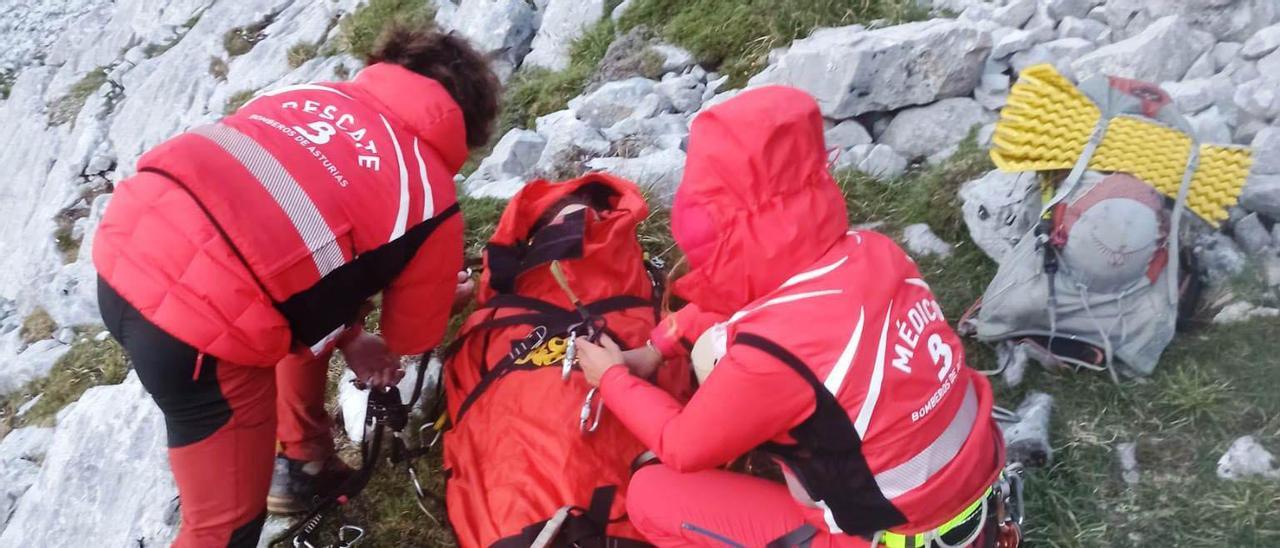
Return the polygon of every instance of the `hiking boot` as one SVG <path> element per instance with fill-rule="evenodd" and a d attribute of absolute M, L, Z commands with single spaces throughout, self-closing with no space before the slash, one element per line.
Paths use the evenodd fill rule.
<path fill-rule="evenodd" d="M 284 515 L 302 513 L 310 510 L 319 499 L 333 493 L 354 471 L 340 459 L 332 457 L 325 461 L 315 461 L 311 462 L 290 459 L 282 455 L 277 455 L 275 462 L 270 489 L 267 499 L 267 509 L 270 513 Z"/>

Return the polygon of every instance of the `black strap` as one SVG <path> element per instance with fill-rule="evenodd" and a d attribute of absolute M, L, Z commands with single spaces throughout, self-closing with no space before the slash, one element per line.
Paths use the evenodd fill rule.
<path fill-rule="evenodd" d="M 577 311 L 561 308 L 554 304 L 536 298 L 506 294 L 493 297 L 477 310 L 512 308 L 527 309 L 535 312 L 489 319 L 479 323 L 457 336 L 444 353 L 444 359 L 448 359 L 456 353 L 470 336 L 491 329 L 524 325 L 534 326 L 541 325 L 571 325 L 581 320 L 581 316 Z M 629 295 L 620 295 L 593 302 L 584 307 L 590 315 L 599 316 L 633 308 L 642 308 L 652 306 L 651 302 L 645 299 Z"/>
<path fill-rule="evenodd" d="M 509 294 L 514 292 L 515 282 L 519 276 L 539 266 L 556 260 L 582 258 L 584 251 L 584 240 L 586 221 L 586 211 L 582 210 L 565 216 L 562 222 L 538 228 L 528 242 L 518 242 L 514 245 L 506 246 L 490 243 L 485 250 L 490 277 L 488 282 L 492 288 L 500 293 Z"/>
<path fill-rule="evenodd" d="M 819 532 L 816 528 L 808 524 L 804 524 L 798 528 L 772 541 L 766 545 L 766 548 L 808 548 L 811 544 L 812 539 Z"/>
<path fill-rule="evenodd" d="M 571 507 L 570 514 L 561 526 L 551 545 L 555 547 L 592 548 L 650 548 L 650 544 L 632 539 L 607 536 L 607 527 L 616 521 L 611 519 L 611 509 L 619 488 L 615 485 L 603 485 L 593 490 L 588 508 L 584 510 L 579 507 Z M 550 519 L 525 526 L 518 534 L 498 540 L 490 548 L 527 548 L 539 536 Z"/>

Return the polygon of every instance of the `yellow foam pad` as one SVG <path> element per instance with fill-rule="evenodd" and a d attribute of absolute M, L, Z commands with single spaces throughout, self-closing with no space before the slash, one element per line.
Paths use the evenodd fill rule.
<path fill-rule="evenodd" d="M 1037 65 L 1025 69 L 1011 91 L 1007 105 L 1002 111 L 994 136 L 991 156 L 998 167 L 1006 171 L 1070 170 L 1082 154 L 1102 112 L 1090 99 L 1050 65 Z M 1185 172 L 1192 140 L 1188 135 L 1152 120 L 1130 116 L 1115 117 L 1089 164 L 1091 170 L 1128 172 L 1147 182 L 1167 196 L 1176 197 Z M 1236 146 L 1201 145 L 1198 169 L 1193 176 L 1186 203 L 1188 208 L 1215 226 L 1227 217 L 1227 210 L 1235 205 L 1248 175 L 1252 160 L 1249 148 Z"/>

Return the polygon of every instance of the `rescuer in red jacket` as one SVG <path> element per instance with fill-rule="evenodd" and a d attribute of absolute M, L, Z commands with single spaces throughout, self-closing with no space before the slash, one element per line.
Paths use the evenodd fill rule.
<path fill-rule="evenodd" d="M 994 509 L 991 488 L 1003 467 L 1003 441 L 990 416 L 992 396 L 987 380 L 966 366 L 962 346 L 914 263 L 891 239 L 870 231 L 850 230 L 844 198 L 827 169 L 822 117 L 812 97 L 792 88 L 770 87 L 747 92 L 698 116 L 692 127 L 685 175 L 672 207 L 672 231 L 691 268 L 672 288 L 691 303 L 655 329 L 650 347 L 624 353 L 607 338 L 600 347 L 579 339 L 581 364 L 589 381 L 598 385 L 607 408 L 656 454 L 661 463 L 639 469 L 630 486 L 628 517 L 653 542 L 660 545 L 763 546 L 866 546 L 876 538 L 890 546 L 931 546 L 934 537 L 950 545 L 965 545 L 993 526 L 983 509 Z M 644 380 L 665 356 L 688 352 L 700 338 L 719 360 L 687 406 Z M 761 449 L 781 463 L 787 485 L 716 469 L 753 449 Z"/>
<path fill-rule="evenodd" d="M 137 175 L 120 184 L 97 232 L 94 251 L 104 322 L 129 353 L 136 372 L 166 417 L 170 461 L 181 498 L 182 524 L 175 546 L 256 546 L 270 490 L 274 510 L 299 510 L 325 482 L 341 476 L 322 403 L 330 352 L 339 348 L 359 378 L 374 385 L 392 384 L 401 376 L 398 356 L 421 353 L 439 344 L 456 295 L 470 293 L 462 268 L 463 224 L 456 204 L 454 177 L 472 149 L 489 141 L 501 87 L 484 58 L 460 37 L 399 27 L 385 34 L 365 68 L 350 82 L 300 85 L 263 93 L 232 116 L 171 139 L 140 158 Z M 360 330 L 369 298 L 382 293 L 381 338 Z M 272 482 L 277 436 L 283 449 Z"/>

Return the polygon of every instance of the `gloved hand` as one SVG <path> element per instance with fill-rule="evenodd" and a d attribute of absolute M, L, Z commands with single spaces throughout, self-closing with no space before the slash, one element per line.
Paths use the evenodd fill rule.
<path fill-rule="evenodd" d="M 607 370 L 615 366 L 625 366 L 624 356 L 622 351 L 616 343 L 607 335 L 602 335 L 598 345 L 590 342 L 584 337 L 578 338 L 576 343 L 579 365 L 584 373 L 587 382 L 592 386 L 599 386 L 601 380 Z"/>
<path fill-rule="evenodd" d="M 360 382 L 376 388 L 395 385 L 404 375 L 399 356 L 391 353 L 381 337 L 361 330 L 360 332 L 343 343 L 339 348 L 342 352 L 349 368 L 353 371 Z"/>

